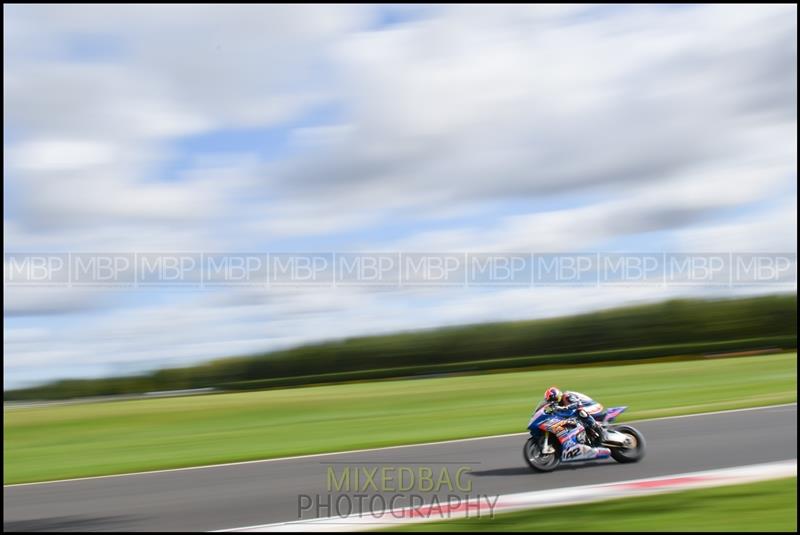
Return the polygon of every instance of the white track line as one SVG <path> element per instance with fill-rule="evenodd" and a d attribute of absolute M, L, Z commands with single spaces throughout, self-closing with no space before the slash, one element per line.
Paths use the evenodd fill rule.
<path fill-rule="evenodd" d="M 727 485 L 748 483 L 797 475 L 797 459 L 793 460 L 671 475 L 601 484 L 526 492 L 498 496 L 493 504 L 476 497 L 466 502 L 461 500 L 439 504 L 370 512 L 362 515 L 338 516 L 259 525 L 220 530 L 218 532 L 329 532 L 362 531 L 396 526 L 404 524 L 472 517 L 492 517 L 495 513 L 599 501 Z"/>
<path fill-rule="evenodd" d="M 4 488 L 35 485 L 51 484 L 120 477 L 124 477 L 182 471 L 204 469 L 251 464 L 294 460 L 339 455 L 424 446 L 433 446 L 461 442 L 465 442 L 507 437 L 528 435 L 528 432 L 512 433 L 439 441 L 370 448 L 311 454 L 273 458 L 194 466 L 105 475 L 12 484 L 4 485 Z M 633 423 L 713 415 L 718 414 L 774 409 L 783 407 L 796 406 L 797 402 L 784 404 L 716 411 L 683 415 L 669 416 L 635 420 L 626 423 Z"/>

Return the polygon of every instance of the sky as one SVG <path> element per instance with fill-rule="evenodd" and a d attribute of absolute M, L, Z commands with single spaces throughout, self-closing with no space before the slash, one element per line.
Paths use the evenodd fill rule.
<path fill-rule="evenodd" d="M 762 5 L 604 6 L 572 5 L 377 5 L 168 5 L 122 6 L 4 5 L 4 273 L 12 253 L 328 252 L 491 253 L 634 252 L 797 253 L 797 7 Z M 796 290 L 796 266 L 793 285 L 532 285 L 372 287 L 368 285 L 186 288 L 10 285 L 4 276 L 4 389 L 59 378 L 130 373 L 330 339 L 475 322 L 547 317 L 681 296 L 714 297 Z"/>

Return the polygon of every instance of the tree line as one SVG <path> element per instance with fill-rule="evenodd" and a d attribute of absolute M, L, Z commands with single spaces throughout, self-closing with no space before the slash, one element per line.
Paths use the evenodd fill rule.
<path fill-rule="evenodd" d="M 756 297 L 712 300 L 678 299 L 658 303 L 623 307 L 558 318 L 478 324 L 324 342 L 261 354 L 223 358 L 188 367 L 163 369 L 138 375 L 80 380 L 62 380 L 35 387 L 4 391 L 4 400 L 45 400 L 212 387 L 230 390 L 396 377 L 433 373 L 450 373 L 542 365 L 554 366 L 595 361 L 606 361 L 767 347 L 796 348 L 797 308 L 796 293 Z"/>

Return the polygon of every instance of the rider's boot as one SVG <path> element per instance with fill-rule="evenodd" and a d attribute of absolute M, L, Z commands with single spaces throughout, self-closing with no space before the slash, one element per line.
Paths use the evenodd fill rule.
<path fill-rule="evenodd" d="M 591 427 L 593 438 L 593 442 L 592 440 L 594 446 L 599 446 L 607 440 L 607 433 L 604 427 L 598 423 L 595 422 Z"/>

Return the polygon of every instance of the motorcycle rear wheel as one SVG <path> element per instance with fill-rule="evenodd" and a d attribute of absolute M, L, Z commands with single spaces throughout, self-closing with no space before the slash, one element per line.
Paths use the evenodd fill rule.
<path fill-rule="evenodd" d="M 634 463 L 639 461 L 644 457 L 646 449 L 646 445 L 644 437 L 640 432 L 631 426 L 624 425 L 613 428 L 614 431 L 627 435 L 632 440 L 632 445 L 626 448 L 618 447 L 611 448 L 611 455 L 618 463 Z"/>

